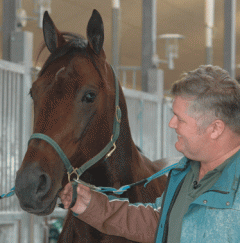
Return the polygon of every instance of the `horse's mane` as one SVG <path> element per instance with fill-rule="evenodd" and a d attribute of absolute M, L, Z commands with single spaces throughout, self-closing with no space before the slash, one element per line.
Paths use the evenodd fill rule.
<path fill-rule="evenodd" d="M 61 57 L 67 54 L 73 54 L 77 52 L 86 53 L 87 40 L 82 36 L 74 33 L 66 32 L 62 32 L 62 33 L 64 37 L 67 42 L 67 44 L 62 47 L 58 48 L 57 49 L 56 51 L 51 54 L 45 63 L 38 75 L 39 78 L 42 74 L 43 74 L 46 69 L 52 62 Z M 45 42 L 41 47 L 39 52 L 37 56 L 37 62 L 42 52 L 46 47 L 46 46 Z"/>

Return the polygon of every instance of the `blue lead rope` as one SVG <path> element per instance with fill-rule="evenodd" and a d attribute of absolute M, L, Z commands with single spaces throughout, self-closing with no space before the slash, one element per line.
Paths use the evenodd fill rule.
<path fill-rule="evenodd" d="M 6 193 L 7 194 L 2 194 L 0 197 L 0 199 L 7 198 L 13 196 L 15 193 L 15 187 L 11 188 L 10 192 Z"/>
<path fill-rule="evenodd" d="M 135 186 L 145 183 L 144 186 L 145 187 L 146 187 L 148 183 L 155 179 L 160 177 L 167 173 L 176 167 L 178 163 L 177 163 L 163 169 L 149 177 L 132 184 L 126 185 L 123 186 L 118 189 L 110 187 L 97 187 L 93 185 L 86 183 L 81 180 L 78 180 L 74 179 L 77 183 L 82 184 L 89 187 L 93 190 L 104 193 L 108 192 L 113 193 L 117 195 L 121 195 L 129 189 Z M 15 193 L 15 187 L 13 187 L 9 192 L 0 196 L 0 199 L 7 198 L 13 196 Z"/>
<path fill-rule="evenodd" d="M 148 183 L 155 179 L 160 177 L 167 173 L 176 167 L 178 163 L 174 163 L 176 164 L 171 165 L 156 173 L 149 177 L 132 184 L 126 185 L 123 186 L 118 189 L 110 187 L 97 187 L 79 180 L 74 179 L 77 183 L 82 184 L 89 187 L 93 190 L 104 193 L 108 192 L 113 193 L 117 195 L 121 195 L 129 189 L 135 186 L 145 183 L 144 186 L 145 187 L 146 187 Z"/>
<path fill-rule="evenodd" d="M 146 179 L 147 181 L 144 185 L 144 187 L 146 187 L 148 183 L 157 178 L 158 178 L 167 173 L 171 170 L 175 168 L 176 168 L 176 167 L 178 163 L 174 163 L 176 164 L 173 164 L 169 166 L 154 174 Z"/>

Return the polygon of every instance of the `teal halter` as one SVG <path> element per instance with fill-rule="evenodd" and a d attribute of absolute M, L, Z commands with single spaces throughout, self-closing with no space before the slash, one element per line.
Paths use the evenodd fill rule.
<path fill-rule="evenodd" d="M 51 145 L 55 150 L 58 154 L 63 162 L 67 171 L 68 177 L 68 181 L 71 182 L 71 175 L 74 174 L 77 176 L 76 180 L 79 181 L 80 176 L 88 169 L 95 164 L 105 156 L 107 158 L 106 159 L 111 156 L 111 154 L 115 151 L 116 147 L 115 143 L 119 136 L 120 130 L 121 114 L 121 110 L 119 106 L 119 85 L 114 71 L 112 68 L 115 82 L 115 112 L 113 128 L 113 134 L 111 138 L 111 141 L 94 157 L 88 161 L 79 168 L 73 168 L 69 160 L 63 151 L 60 147 L 53 139 L 46 135 L 45 134 L 37 133 L 32 134 L 30 138 L 28 144 L 33 139 L 40 139 L 45 141 Z M 77 187 L 77 183 L 73 182 L 73 187 Z M 72 200 L 72 204 L 71 208 L 74 205 Z"/>

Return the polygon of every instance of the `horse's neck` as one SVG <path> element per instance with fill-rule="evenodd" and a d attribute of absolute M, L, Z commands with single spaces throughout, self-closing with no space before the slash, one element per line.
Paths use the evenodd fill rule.
<path fill-rule="evenodd" d="M 106 162 L 106 169 L 107 173 L 111 179 L 111 183 L 116 183 L 116 181 L 128 181 L 132 176 L 132 172 L 133 166 L 138 166 L 139 163 L 141 163 L 141 156 L 134 143 L 132 139 L 128 118 L 126 102 L 123 93 L 121 87 L 119 92 L 120 98 L 120 106 L 122 114 L 121 122 L 120 131 L 119 137 L 116 143 L 117 148 L 110 158 Z"/>
<path fill-rule="evenodd" d="M 125 138 L 129 136 L 125 136 L 123 140 L 121 135 L 118 140 L 116 144 L 116 149 L 111 156 L 106 160 L 99 163 L 97 167 L 90 171 L 89 171 L 94 178 L 94 183 L 98 186 L 109 186 L 118 188 L 122 185 L 132 183 L 133 175 L 134 171 L 133 167 L 138 165 L 140 159 L 140 155 L 132 141 L 131 140 L 129 144 L 129 140 Z"/>
<path fill-rule="evenodd" d="M 117 186 L 127 182 L 132 179 L 132 170 L 133 165 L 136 166 L 140 163 L 140 154 L 137 149 L 132 139 L 129 125 L 127 112 L 126 103 L 122 90 L 120 88 L 120 100 L 119 104 L 121 109 L 122 114 L 120 128 L 120 133 L 118 138 L 116 142 L 116 150 L 112 154 L 107 160 L 103 160 L 93 167 L 89 169 L 85 176 L 87 177 L 86 180 L 93 183 L 97 186 Z"/>

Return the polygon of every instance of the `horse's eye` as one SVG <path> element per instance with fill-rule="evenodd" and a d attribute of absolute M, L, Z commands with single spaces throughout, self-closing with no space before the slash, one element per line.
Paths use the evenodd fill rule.
<path fill-rule="evenodd" d="M 94 102 L 95 97 L 96 99 L 96 94 L 93 92 L 89 92 L 85 94 L 82 99 L 82 102 L 90 103 Z"/>

